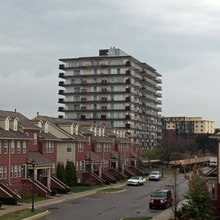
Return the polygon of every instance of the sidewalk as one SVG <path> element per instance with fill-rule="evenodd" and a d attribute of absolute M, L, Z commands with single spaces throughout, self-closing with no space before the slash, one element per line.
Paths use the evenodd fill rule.
<path fill-rule="evenodd" d="M 42 207 L 54 204 L 59 203 L 66 201 L 75 199 L 88 196 L 95 194 L 100 190 L 112 187 L 116 187 L 115 188 L 124 186 L 126 184 L 116 184 L 112 186 L 107 186 L 103 188 L 99 189 L 89 190 L 84 192 L 78 193 L 73 193 L 63 194 L 59 196 L 55 196 L 50 198 L 52 199 L 45 200 L 38 202 L 37 201 L 34 205 L 35 208 L 42 208 Z M 5 205 L 4 204 L 0 210 L 0 216 L 4 215 L 4 214 L 20 210 L 25 209 L 31 209 L 32 205 L 33 204 L 22 203 L 15 206 Z M 173 215 L 172 208 L 169 208 L 158 214 L 151 219 L 153 220 L 170 220 Z M 35 219 L 48 213 L 48 211 L 47 211 L 44 213 L 40 214 L 40 215 L 27 218 L 28 220 Z"/>
<path fill-rule="evenodd" d="M 173 207 L 169 208 L 161 212 L 153 217 L 152 220 L 169 220 L 173 219 L 174 214 L 172 208 Z"/>
<path fill-rule="evenodd" d="M 100 190 L 106 189 L 111 187 L 115 187 L 115 188 L 124 186 L 124 184 L 114 184 L 113 186 L 111 185 L 102 188 L 91 190 L 90 190 L 78 193 L 74 193 L 62 194 L 57 196 L 53 196 L 49 199 L 37 202 L 34 203 L 34 208 L 41 208 L 50 205 L 58 203 L 62 203 L 62 202 L 79 198 L 84 197 L 95 194 Z M 17 205 L 3 205 L 1 209 L 0 210 L 0 216 L 4 215 L 4 214 L 20 210 L 25 209 L 31 209 L 33 204 L 21 203 Z M 27 218 L 30 219 L 34 219 L 32 218 Z"/>

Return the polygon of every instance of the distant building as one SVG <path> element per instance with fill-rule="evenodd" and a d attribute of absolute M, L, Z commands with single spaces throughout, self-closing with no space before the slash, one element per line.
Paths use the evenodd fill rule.
<path fill-rule="evenodd" d="M 191 140 L 195 139 L 195 137 L 201 134 L 214 134 L 215 132 L 215 125 L 214 121 L 204 120 L 200 117 L 187 117 L 181 116 L 183 117 L 164 117 L 163 120 L 163 128 L 164 140 L 168 141 L 177 140 Z"/>
<path fill-rule="evenodd" d="M 134 145 L 144 148 L 150 148 L 158 145 L 158 142 L 161 138 L 161 118 L 160 114 L 161 110 L 161 75 L 153 68 L 145 63 L 141 62 L 119 49 L 113 48 L 108 49 L 101 49 L 98 56 L 90 57 L 68 58 L 59 59 L 64 63 L 59 65 L 60 72 L 58 77 L 62 79 L 58 85 L 64 88 L 59 91 L 59 95 L 63 96 L 59 100 L 60 105 L 59 112 L 65 113 L 61 116 L 67 119 L 82 120 L 94 123 L 98 122 L 114 128 L 125 129 L 126 134 Z"/>

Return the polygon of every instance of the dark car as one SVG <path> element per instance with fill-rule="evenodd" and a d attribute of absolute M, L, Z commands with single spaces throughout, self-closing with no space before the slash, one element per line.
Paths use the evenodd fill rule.
<path fill-rule="evenodd" d="M 150 209 L 155 208 L 166 208 L 170 206 L 172 206 L 172 195 L 171 190 L 167 189 L 162 189 L 164 190 L 159 190 L 155 192 L 151 195 L 151 197 L 149 201 L 149 207 Z"/>

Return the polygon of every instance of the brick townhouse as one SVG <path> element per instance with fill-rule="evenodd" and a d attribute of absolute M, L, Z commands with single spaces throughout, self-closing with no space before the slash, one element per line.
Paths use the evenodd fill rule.
<path fill-rule="evenodd" d="M 99 183 L 103 183 L 106 181 L 114 181 L 116 177 L 122 178 L 126 178 L 129 176 L 139 172 L 141 172 L 135 169 L 137 161 L 137 154 L 133 150 L 131 143 L 125 136 L 125 132 L 121 129 L 115 129 L 107 127 L 105 125 L 80 121 L 38 115 L 32 120 L 45 132 L 49 132 L 55 136 L 60 140 L 57 144 L 57 162 L 63 162 L 65 165 L 68 160 L 73 161 L 76 167 L 77 175 L 79 183 L 86 183 L 92 181 Z"/>
<path fill-rule="evenodd" d="M 31 194 L 31 187 L 33 175 L 35 180 L 35 187 L 39 194 L 43 196 L 48 196 L 51 192 L 51 188 L 57 186 L 59 181 L 56 178 L 56 165 L 57 143 L 58 139 L 52 134 L 44 132 L 30 120 L 20 113 L 15 111 L 6 111 L 0 110 L 0 196 L 14 196 L 21 200 L 21 195 L 27 195 Z"/>
<path fill-rule="evenodd" d="M 56 168 L 58 162 L 63 162 L 65 165 L 68 160 L 73 161 L 76 167 L 78 182 L 83 183 L 96 182 L 99 184 L 116 181 L 119 178 L 125 178 L 140 172 L 135 168 L 137 161 L 137 152 L 134 152 L 131 142 L 126 138 L 124 130 L 110 128 L 100 124 L 84 122 L 38 115 L 32 121 L 20 113 L 15 111 L 6 111 L 0 110 L 0 196 L 14 196 L 20 199 L 22 195 L 31 195 L 32 178 L 35 182 L 35 190 L 42 196 L 50 195 L 52 189 L 57 187 L 68 188 L 67 186 L 56 178 Z"/>

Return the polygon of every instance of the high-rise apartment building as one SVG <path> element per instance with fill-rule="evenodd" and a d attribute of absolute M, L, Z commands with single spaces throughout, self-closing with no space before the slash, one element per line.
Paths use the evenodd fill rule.
<path fill-rule="evenodd" d="M 99 56 L 72 58 L 64 58 L 59 60 L 63 63 L 58 66 L 61 71 L 58 77 L 62 79 L 58 85 L 64 89 L 58 90 L 60 95 L 59 102 L 62 106 L 60 106 L 58 111 L 64 113 L 61 117 L 69 119 L 90 121 L 92 122 L 103 123 L 108 126 L 125 129 L 126 133 L 134 145 L 150 148 L 158 145 L 158 141 L 161 137 L 162 126 L 160 113 L 161 111 L 161 75 L 153 68 L 147 64 L 142 62 L 127 54 L 121 50 L 114 47 L 109 49 L 103 49 L 99 50 Z"/>

